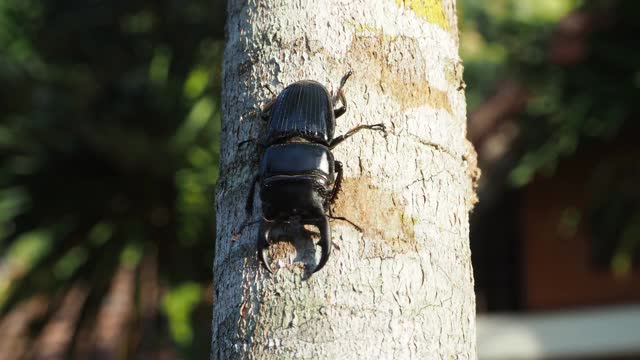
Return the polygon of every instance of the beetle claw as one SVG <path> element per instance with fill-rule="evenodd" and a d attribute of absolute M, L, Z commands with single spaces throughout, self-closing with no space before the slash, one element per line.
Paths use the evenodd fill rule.
<path fill-rule="evenodd" d="M 331 252 L 331 236 L 329 223 L 327 217 L 323 217 L 314 222 L 314 223 L 318 228 L 320 232 L 320 238 L 318 245 L 321 249 L 321 257 L 316 267 L 313 272 L 317 272 L 323 268 L 329 259 Z M 268 255 L 268 248 L 270 244 L 269 239 L 269 235 L 272 225 L 273 224 L 263 221 L 260 227 L 257 243 L 257 260 L 266 268 L 269 273 L 273 274 L 273 271 L 267 259 Z"/>
<path fill-rule="evenodd" d="M 262 263 L 269 273 L 274 273 L 270 266 L 266 259 L 269 245 L 269 235 L 271 228 L 271 224 L 267 223 L 263 221 L 260 227 L 259 234 L 257 242 L 257 257 L 259 262 Z"/>
<path fill-rule="evenodd" d="M 383 123 L 378 123 L 380 124 L 375 124 L 370 126 L 370 129 L 373 130 L 381 131 L 385 133 L 385 135 L 387 134 L 387 130 L 385 124 Z"/>
<path fill-rule="evenodd" d="M 313 272 L 317 272 L 323 268 L 327 262 L 329 258 L 331 251 L 331 235 L 330 230 L 329 223 L 326 217 L 322 217 L 316 224 L 320 231 L 320 239 L 317 245 L 321 247 L 321 256 L 320 260 L 318 264 Z"/>
<path fill-rule="evenodd" d="M 266 259 L 266 255 L 268 251 L 268 248 L 258 249 L 258 259 L 267 270 L 269 273 L 273 274 L 273 271 L 270 266 Z"/>

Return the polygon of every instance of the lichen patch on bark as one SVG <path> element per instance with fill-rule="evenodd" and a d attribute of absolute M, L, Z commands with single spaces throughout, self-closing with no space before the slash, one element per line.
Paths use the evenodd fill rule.
<path fill-rule="evenodd" d="M 417 246 L 414 228 L 415 219 L 405 214 L 404 210 L 406 205 L 402 199 L 392 192 L 379 188 L 371 183 L 371 179 L 363 178 L 347 178 L 343 180 L 341 196 L 337 200 L 334 207 L 334 214 L 347 216 L 352 221 L 363 229 L 363 235 L 365 239 L 361 253 L 363 257 L 390 257 L 398 253 L 402 254 L 417 250 Z"/>
<path fill-rule="evenodd" d="M 365 64 L 369 72 L 359 75 L 367 78 L 369 82 L 377 78 L 380 87 L 383 92 L 390 95 L 400 107 L 400 110 L 428 106 L 451 113 L 451 104 L 447 91 L 433 87 L 428 80 L 426 71 L 429 63 L 428 54 L 424 54 L 420 49 L 416 39 L 405 36 L 392 36 L 386 35 L 380 30 L 371 31 L 371 27 L 360 26 L 361 32 L 354 37 L 347 55 L 360 65 Z"/>
<path fill-rule="evenodd" d="M 398 76 L 393 76 L 388 70 L 383 72 L 383 83 L 387 84 L 392 95 L 403 107 L 402 109 L 421 107 L 427 104 L 436 108 L 440 108 L 450 113 L 451 107 L 447 92 L 433 88 L 427 81 L 413 81 L 405 82 Z"/>
<path fill-rule="evenodd" d="M 401 7 L 403 7 L 412 11 L 419 17 L 431 23 L 438 25 L 444 29 L 449 31 L 449 22 L 445 14 L 443 7 L 442 0 L 396 0 L 396 4 Z"/>

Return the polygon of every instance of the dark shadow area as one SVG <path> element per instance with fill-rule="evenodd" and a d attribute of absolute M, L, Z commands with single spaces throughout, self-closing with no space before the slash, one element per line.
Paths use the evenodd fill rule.
<path fill-rule="evenodd" d="M 77 358 L 203 358 L 209 355 L 212 296 L 211 279 L 212 240 L 214 236 L 213 191 L 218 169 L 220 117 L 219 111 L 225 1 L 70 1 L 10 0 L 0 3 L 0 255 L 0 350 L 11 359 L 44 357 Z"/>

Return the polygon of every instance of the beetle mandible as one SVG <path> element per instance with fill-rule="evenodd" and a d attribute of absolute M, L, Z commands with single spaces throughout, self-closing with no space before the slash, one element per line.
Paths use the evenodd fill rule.
<path fill-rule="evenodd" d="M 330 206 L 337 197 L 343 177 L 343 167 L 340 161 L 335 160 L 331 150 L 339 144 L 359 131 L 365 129 L 386 132 L 384 124 L 360 125 L 339 136 L 334 137 L 336 120 L 346 112 L 347 106 L 343 88 L 352 71 L 342 77 L 339 88 L 332 97 L 324 86 L 316 81 L 304 80 L 291 84 L 260 109 L 260 117 L 267 122 L 267 133 L 260 143 L 265 149 L 261 161 L 259 173 L 255 178 L 247 199 L 246 208 L 247 216 L 251 217 L 256 184 L 260 182 L 260 196 L 262 204 L 262 216 L 257 243 L 258 259 L 270 273 L 272 270 L 265 258 L 270 242 L 270 231 L 278 224 L 297 222 L 301 225 L 314 225 L 319 229 L 320 237 L 318 244 L 321 249 L 321 258 L 313 272 L 319 271 L 326 263 L 330 255 L 332 243 L 328 218 L 345 220 L 356 226 L 344 217 L 332 216 Z M 343 106 L 336 108 L 339 101 Z"/>

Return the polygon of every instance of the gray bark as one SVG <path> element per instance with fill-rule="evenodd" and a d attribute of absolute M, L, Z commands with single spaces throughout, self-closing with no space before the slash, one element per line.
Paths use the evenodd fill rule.
<path fill-rule="evenodd" d="M 473 148 L 465 139 L 466 111 L 454 0 L 390 1 L 386 0 L 228 1 L 227 41 L 223 71 L 223 114 L 220 177 L 216 199 L 217 221 L 216 256 L 214 263 L 214 303 L 212 359 L 260 358 L 271 359 L 303 358 L 316 359 L 475 359 L 475 304 L 468 238 L 468 214 L 476 200 L 474 185 L 478 175 Z M 274 276 L 266 272 L 256 261 L 257 226 L 247 228 L 240 236 L 233 236 L 245 219 L 244 205 L 260 156 L 258 148 L 236 146 L 240 141 L 261 136 L 266 127 L 249 112 L 270 99 L 266 86 L 277 92 L 298 79 L 314 79 L 336 90 L 340 77 L 350 69 L 354 74 L 345 87 L 349 109 L 338 121 L 336 133 L 341 134 L 360 124 L 384 123 L 389 131 L 385 138 L 376 132 L 361 132 L 337 147 L 333 154 L 346 165 L 343 190 L 333 209 L 336 215 L 345 216 L 365 229 L 362 234 L 344 222 L 331 222 L 334 246 L 332 256 L 323 270 L 309 277 L 317 258 L 304 233 L 293 231 L 289 242 L 279 242 L 272 246 Z M 261 212 L 256 196 L 256 216 Z"/>

